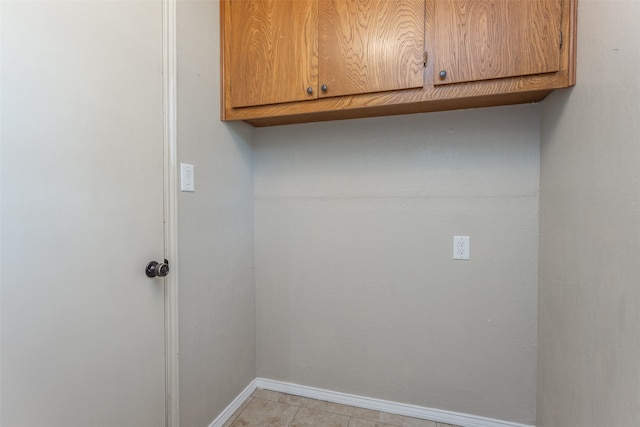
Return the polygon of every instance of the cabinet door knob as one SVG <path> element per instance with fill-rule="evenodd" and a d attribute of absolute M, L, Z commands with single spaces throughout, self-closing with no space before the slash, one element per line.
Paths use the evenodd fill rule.
<path fill-rule="evenodd" d="M 446 70 L 443 70 L 439 72 L 439 77 L 442 79 L 446 78 L 447 73 Z"/>
<path fill-rule="evenodd" d="M 325 94 L 328 90 L 328 88 L 326 84 L 323 84 L 321 87 L 322 92 L 325 92 Z"/>
<path fill-rule="evenodd" d="M 306 91 L 309 95 L 313 94 L 313 90 L 312 87 L 308 87 Z"/>

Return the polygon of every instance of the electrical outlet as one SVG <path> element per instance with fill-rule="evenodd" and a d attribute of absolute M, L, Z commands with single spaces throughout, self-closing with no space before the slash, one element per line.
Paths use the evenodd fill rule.
<path fill-rule="evenodd" d="M 453 260 L 470 260 L 470 236 L 453 236 Z"/>

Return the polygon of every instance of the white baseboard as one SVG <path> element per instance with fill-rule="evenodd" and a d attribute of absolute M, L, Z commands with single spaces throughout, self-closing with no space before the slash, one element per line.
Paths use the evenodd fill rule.
<path fill-rule="evenodd" d="M 221 427 L 251 394 L 254 390 L 258 388 L 341 404 L 406 416 L 466 427 L 534 427 L 529 425 L 487 418 L 473 415 L 442 410 L 360 396 L 278 381 L 261 378 L 256 378 L 223 412 L 209 427 Z"/>
<path fill-rule="evenodd" d="M 209 426 L 210 427 L 222 427 L 226 421 L 230 419 L 232 416 L 240 407 L 251 395 L 257 387 L 257 379 L 254 379 L 233 401 L 229 404 Z"/>

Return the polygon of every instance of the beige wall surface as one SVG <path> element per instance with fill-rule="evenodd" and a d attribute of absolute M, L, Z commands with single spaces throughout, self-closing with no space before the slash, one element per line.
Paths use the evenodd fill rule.
<path fill-rule="evenodd" d="M 178 92 L 178 161 L 195 165 L 195 193 L 179 193 L 179 211 L 180 387 L 180 420 L 182 426 L 207 426 L 255 377 L 255 327 L 253 257 L 253 235 L 252 128 L 244 124 L 225 125 L 219 121 L 219 40 L 218 17 L 219 3 L 215 1 L 178 1 L 177 6 Z"/>
<path fill-rule="evenodd" d="M 541 159 L 538 405 L 537 422 L 540 427 L 574 426 L 598 426 L 627 427 L 640 425 L 640 243 L 640 28 L 640 1 L 592 1 L 584 0 L 579 3 L 578 83 L 572 91 L 555 94 L 544 102 Z"/>
<path fill-rule="evenodd" d="M 254 143 L 255 163 L 257 376 L 343 392 L 529 424 L 535 422 L 536 338 L 540 113 L 538 105 L 518 106 L 257 129 Z M 453 235 L 471 235 L 471 261 L 452 261 Z"/>

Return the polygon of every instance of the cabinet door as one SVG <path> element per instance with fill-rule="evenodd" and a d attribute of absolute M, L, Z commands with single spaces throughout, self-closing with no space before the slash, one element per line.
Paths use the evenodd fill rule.
<path fill-rule="evenodd" d="M 227 71 L 230 75 L 230 99 L 233 107 L 239 107 L 272 104 L 313 99 L 317 97 L 317 83 L 318 59 L 317 0 L 231 0 L 229 14 L 229 47 L 231 53 L 228 57 L 231 63 Z M 310 87 L 312 93 L 307 93 Z"/>
<path fill-rule="evenodd" d="M 555 72 L 560 69 L 560 46 L 561 0 L 432 0 L 434 4 L 433 28 L 436 51 L 434 66 L 434 84 L 456 83 Z"/>
<path fill-rule="evenodd" d="M 326 84 L 327 91 L 320 90 L 319 97 L 337 96 L 424 87 L 424 68 L 425 0 L 319 0 L 319 30 L 320 34 L 319 51 L 319 83 L 321 88 Z"/>

